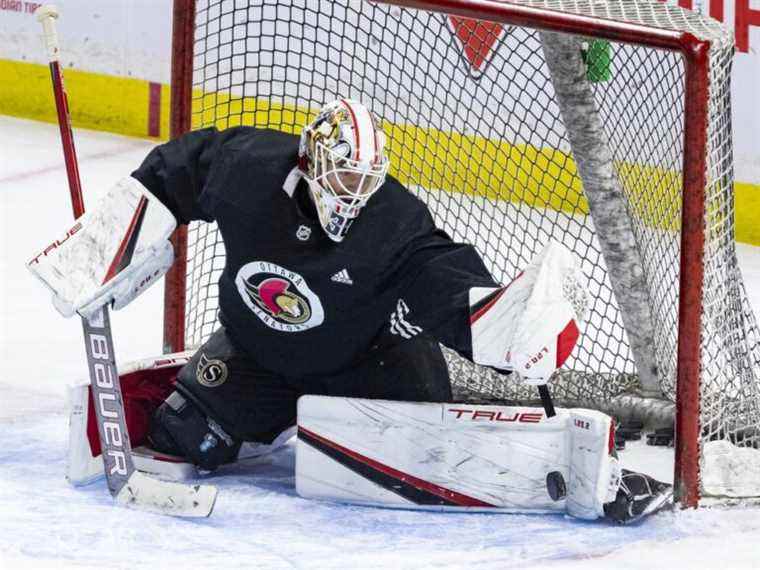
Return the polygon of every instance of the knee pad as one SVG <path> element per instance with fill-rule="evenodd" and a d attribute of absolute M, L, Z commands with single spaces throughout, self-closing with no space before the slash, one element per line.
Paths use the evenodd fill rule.
<path fill-rule="evenodd" d="M 193 403 L 175 390 L 157 409 L 153 415 L 148 439 L 156 450 L 166 453 L 184 456 L 202 469 L 210 471 L 221 465 L 235 460 L 237 456 L 242 442 L 227 434 L 218 423 L 204 415 Z"/>

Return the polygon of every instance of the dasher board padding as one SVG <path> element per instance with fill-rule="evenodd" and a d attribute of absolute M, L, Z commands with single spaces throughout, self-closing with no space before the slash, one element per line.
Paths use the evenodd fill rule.
<path fill-rule="evenodd" d="M 392 507 L 443 510 L 502 510 L 510 512 L 565 512 L 567 499 L 561 496 L 554 501 L 547 490 L 547 475 L 559 471 L 562 481 L 570 481 L 573 427 L 579 415 L 606 418 L 603 414 L 583 410 L 558 410 L 555 417 L 547 418 L 542 408 L 473 405 L 450 403 L 418 403 L 315 396 L 303 396 L 298 402 L 298 438 L 296 458 L 296 489 L 302 497 Z M 608 427 L 610 423 L 600 422 L 600 427 Z M 584 440 L 583 449 L 592 447 Z"/>

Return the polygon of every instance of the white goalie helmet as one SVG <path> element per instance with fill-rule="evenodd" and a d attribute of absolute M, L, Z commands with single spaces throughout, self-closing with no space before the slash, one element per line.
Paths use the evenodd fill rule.
<path fill-rule="evenodd" d="M 320 223 L 328 236 L 338 243 L 344 239 L 350 226 L 373 195 L 384 183 L 389 164 L 385 151 L 386 138 L 375 116 L 362 104 L 354 100 L 340 99 L 325 105 L 311 123 L 304 127 L 301 137 L 299 151 L 299 165 L 309 186 L 311 196 L 316 206 Z"/>

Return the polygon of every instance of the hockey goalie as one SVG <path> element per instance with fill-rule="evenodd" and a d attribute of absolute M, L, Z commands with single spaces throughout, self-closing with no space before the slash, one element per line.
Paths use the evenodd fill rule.
<path fill-rule="evenodd" d="M 275 448 L 298 428 L 296 486 L 302 496 L 405 508 L 500 510 L 508 512 L 565 512 L 576 517 L 630 522 L 669 503 L 670 487 L 649 477 L 623 470 L 615 454 L 612 418 L 593 410 L 559 409 L 552 418 L 544 409 L 452 403 L 451 385 L 440 343 L 471 360 L 536 385 L 544 384 L 570 354 L 577 341 L 587 302 L 584 279 L 571 253 L 558 243 L 547 243 L 533 261 L 507 285 L 496 283 L 472 245 L 457 243 L 436 226 L 426 206 L 389 174 L 385 135 L 374 115 L 358 101 L 341 99 L 325 105 L 299 136 L 249 127 L 198 130 L 154 149 L 136 171 L 121 181 L 52 248 L 37 256 L 28 266 L 53 292 L 54 305 L 62 314 L 86 316 L 105 304 L 123 308 L 168 270 L 174 258 L 169 236 L 177 225 L 197 220 L 216 221 L 226 246 L 226 264 L 219 280 L 218 328 L 194 354 L 168 356 L 121 372 L 129 435 L 145 469 L 182 477 L 189 466 L 205 471 Z M 100 454 L 86 386 L 73 389 L 69 476 L 80 483 Z"/>

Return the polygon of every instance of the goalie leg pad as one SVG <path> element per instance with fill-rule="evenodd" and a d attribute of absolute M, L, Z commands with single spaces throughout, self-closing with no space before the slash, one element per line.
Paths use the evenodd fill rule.
<path fill-rule="evenodd" d="M 134 464 L 138 470 L 175 479 L 189 478 L 196 474 L 196 469 L 182 458 L 159 453 L 143 446 L 149 429 L 152 414 L 174 389 L 174 381 L 179 367 L 188 361 L 189 353 L 176 353 L 129 363 L 119 368 L 119 375 L 124 403 L 126 424 L 132 446 Z M 69 438 L 66 477 L 75 486 L 85 485 L 103 477 L 103 463 L 89 380 L 67 387 L 67 398 L 69 418 Z"/>
<path fill-rule="evenodd" d="M 571 427 L 577 418 L 591 418 L 604 424 L 603 415 L 592 412 L 559 409 L 555 417 L 548 419 L 541 408 L 402 402 L 314 396 L 304 396 L 299 400 L 296 463 L 296 490 L 303 497 L 399 508 L 544 513 L 564 513 L 591 519 L 604 515 L 601 502 L 618 489 L 608 475 L 617 461 L 608 459 L 605 432 L 602 443 L 592 440 L 600 431 L 579 431 Z M 556 492 L 563 482 L 567 482 L 567 492 Z"/>
<path fill-rule="evenodd" d="M 100 454 L 99 447 L 97 453 L 93 451 L 88 435 L 89 402 L 90 396 L 89 383 L 83 382 L 79 384 L 67 386 L 67 406 L 69 417 L 69 434 L 68 451 L 66 465 L 66 478 L 73 486 L 81 486 L 89 484 L 104 476 L 103 458 Z"/>
<path fill-rule="evenodd" d="M 576 518 L 593 519 L 604 516 L 604 505 L 614 500 L 621 482 L 621 467 L 616 455 L 614 441 L 614 423 L 612 418 L 600 412 L 582 409 L 571 409 L 568 429 L 571 435 L 570 476 L 568 487 L 567 512 Z"/>
<path fill-rule="evenodd" d="M 104 477 L 104 466 L 97 434 L 97 427 L 91 427 L 95 422 L 93 418 L 89 383 L 83 383 L 67 387 L 67 398 L 69 417 L 69 438 L 66 465 L 66 479 L 76 487 L 88 485 Z M 135 466 L 139 471 L 176 480 L 192 478 L 198 474 L 196 468 L 182 457 L 158 452 L 138 444 L 132 450 L 132 458 Z M 130 416 L 128 412 L 128 430 L 140 432 L 141 426 L 129 425 Z M 129 400 L 125 399 L 125 407 L 129 405 Z"/>

